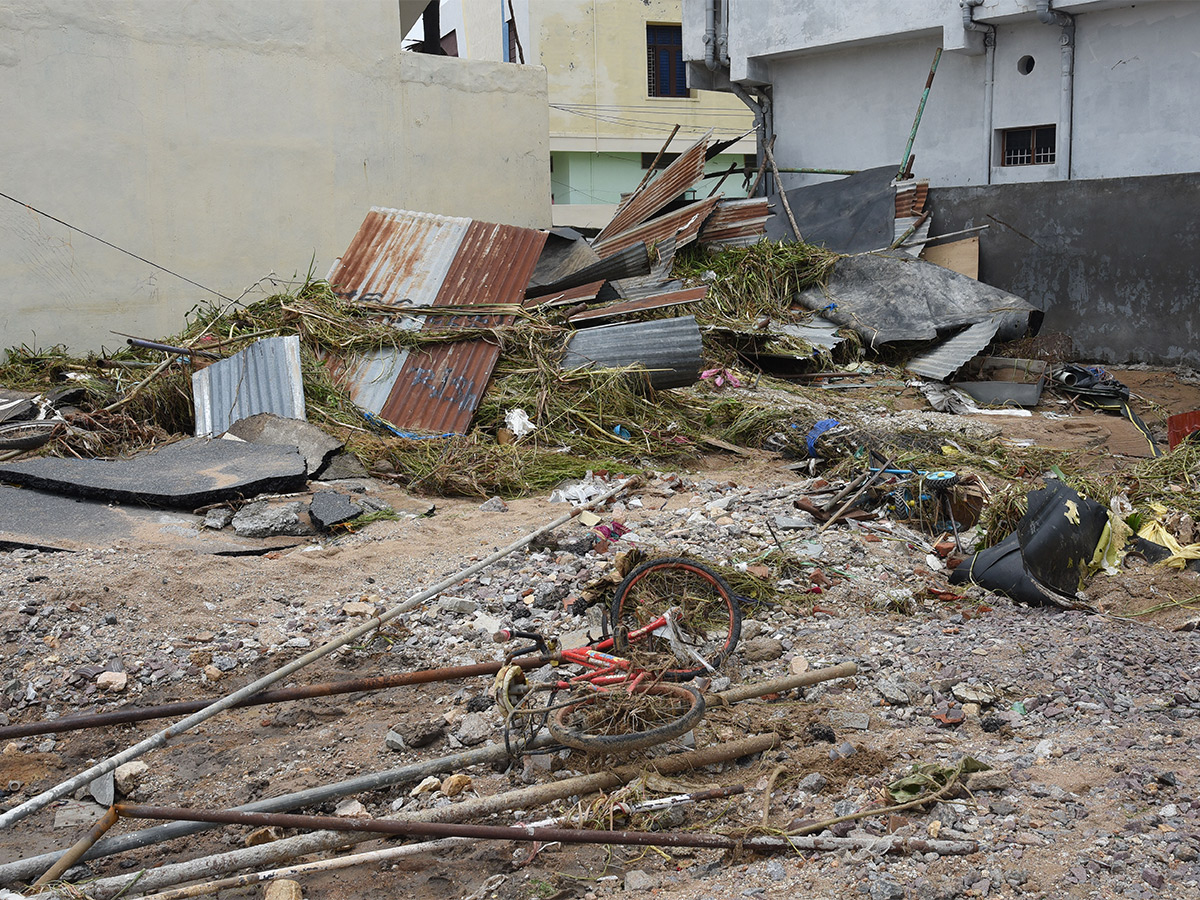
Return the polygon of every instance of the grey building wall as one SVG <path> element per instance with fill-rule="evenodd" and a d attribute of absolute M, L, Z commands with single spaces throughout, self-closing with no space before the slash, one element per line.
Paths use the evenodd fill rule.
<path fill-rule="evenodd" d="M 8 0 L 0 6 L 0 176 L 0 191 L 233 298 L 264 275 L 302 279 L 310 266 L 321 277 L 349 243 L 370 206 L 401 207 L 533 227 L 550 225 L 548 110 L 543 68 L 401 53 L 401 17 L 415 4 L 390 0 L 197 0 Z M 40 348 L 62 343 L 77 351 L 124 344 L 111 330 L 158 338 L 181 330 L 185 312 L 213 295 L 45 218 L 17 203 L 0 198 L 0 349 L 23 343 Z"/>
<path fill-rule="evenodd" d="M 1200 173 L 1148 177 L 934 189 L 930 196 L 934 235 L 982 224 L 990 226 L 980 234 L 980 280 L 1022 296 L 1046 312 L 1042 329 L 1071 335 L 1082 358 L 1110 364 L 1136 362 L 1200 366 Z"/>

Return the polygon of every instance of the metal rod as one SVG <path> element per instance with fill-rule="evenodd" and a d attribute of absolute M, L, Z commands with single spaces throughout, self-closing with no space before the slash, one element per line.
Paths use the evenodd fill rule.
<path fill-rule="evenodd" d="M 240 701 L 229 708 L 239 708 L 354 693 L 372 692 L 402 686 L 448 681 L 496 674 L 505 664 L 502 660 L 473 665 L 422 670 L 404 673 L 266 691 Z M 0 727 L 0 740 L 118 725 L 188 714 L 205 708 L 211 700 L 174 702 L 150 707 L 130 707 L 102 713 L 64 717 L 36 722 Z M 538 657 L 517 659 L 512 663 L 527 669 L 547 664 L 551 659 Z"/>
<path fill-rule="evenodd" d="M 0 830 L 10 826 L 127 762 L 163 745 L 176 736 L 205 721 L 334 651 L 377 629 L 385 623 L 401 615 L 479 571 L 534 541 L 540 536 L 569 521 L 585 509 L 605 503 L 639 480 L 635 477 L 626 480 L 617 486 L 502 549 L 446 578 L 354 629 L 284 666 L 125 750 L 98 763 L 81 773 L 43 792 L 0 816 Z"/>
<path fill-rule="evenodd" d="M 33 883 L 32 887 L 40 887 L 57 880 L 89 850 L 118 820 L 119 814 L 115 806 L 111 806 L 106 811 L 84 836 L 67 850 L 62 855 L 46 872 Z"/>
<path fill-rule="evenodd" d="M 317 805 L 350 795 L 418 781 L 431 775 L 460 771 L 474 765 L 487 765 L 506 759 L 511 755 L 502 743 L 494 743 L 467 751 L 354 778 L 238 806 L 236 811 L 255 812 L 279 812 Z M 102 840 L 85 854 L 83 862 L 146 847 L 209 830 L 215 826 L 198 823 L 176 822 Z M 0 884 L 29 880 L 57 860 L 62 855 L 56 851 L 0 865 Z M 525 749 L 533 751 L 556 743 L 548 736 L 541 736 Z"/>
<path fill-rule="evenodd" d="M 148 349 L 176 355 L 197 356 L 214 360 L 222 359 L 218 355 L 200 350 L 178 347 L 133 337 L 127 337 L 127 344 L 136 348 Z"/>
<path fill-rule="evenodd" d="M 684 752 L 656 759 L 642 765 L 629 765 L 588 775 L 582 775 L 482 798 L 417 812 L 423 821 L 451 822 L 476 821 L 505 810 L 533 808 L 568 796 L 613 788 L 644 775 L 650 766 L 660 774 L 668 776 L 766 751 L 778 745 L 780 739 L 775 733 L 750 737 L 702 750 Z M 233 850 L 208 857 L 102 879 L 88 883 L 88 895 L 99 900 L 105 900 L 125 891 L 136 882 L 139 890 L 148 892 L 199 878 L 210 877 L 246 868 L 259 867 L 376 839 L 371 833 L 349 834 L 343 832 L 321 831 L 296 836 L 252 847 Z M 413 821 L 414 817 L 400 811 L 395 821 Z M 52 895 L 40 895 L 48 900 Z"/>
<path fill-rule="evenodd" d="M 933 60 L 905 149 L 897 173 L 897 179 L 902 178 L 910 161 L 910 156 L 933 80 L 942 54 L 942 50 L 940 46 L 935 52 Z"/>
<path fill-rule="evenodd" d="M 783 186 L 781 181 L 779 172 L 770 145 L 764 145 L 764 153 L 769 163 L 775 178 L 777 189 L 792 229 L 798 242 L 802 242 L 803 239 L 793 214 Z"/>
<path fill-rule="evenodd" d="M 755 684 L 747 684 L 709 695 L 705 695 L 706 701 L 710 699 L 722 704 L 728 704 L 774 693 L 778 693 L 830 680 L 855 675 L 858 670 L 854 662 L 846 662 L 837 665 Z"/>
<path fill-rule="evenodd" d="M 677 123 L 656 155 L 647 171 L 640 182 L 634 190 L 629 196 L 629 200 L 621 206 L 627 205 L 642 189 L 651 178 L 657 169 L 658 165 L 681 126 Z M 619 207 L 617 213 L 623 210 Z"/>

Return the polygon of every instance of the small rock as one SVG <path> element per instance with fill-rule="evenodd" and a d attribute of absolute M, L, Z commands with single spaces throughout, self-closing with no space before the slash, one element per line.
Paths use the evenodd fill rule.
<path fill-rule="evenodd" d="M 221 679 L 225 674 L 216 666 L 210 664 L 205 666 L 202 671 L 208 681 L 215 682 Z"/>
<path fill-rule="evenodd" d="M 111 693 L 120 693 L 125 691 L 128 679 L 126 673 L 122 672 L 110 672 L 106 671 L 97 676 L 96 680 L 96 684 L 99 689 Z"/>
<path fill-rule="evenodd" d="M 367 602 L 357 601 L 350 601 L 342 605 L 342 612 L 351 617 L 367 617 L 375 615 L 376 609 L 375 604 Z"/>
<path fill-rule="evenodd" d="M 352 817 L 363 818 L 369 817 L 369 812 L 361 802 L 356 799 L 348 799 L 337 806 L 334 811 L 336 816 L 350 818 Z"/>
<path fill-rule="evenodd" d="M 887 703 L 896 706 L 907 705 L 910 701 L 910 697 L 908 693 L 897 681 L 890 679 L 880 679 L 876 684 L 876 689 Z"/>
<path fill-rule="evenodd" d="M 448 797 L 455 797 L 467 790 L 472 786 L 472 780 L 470 776 L 462 773 L 457 773 L 444 779 L 441 783 L 440 790 Z"/>
<path fill-rule="evenodd" d="M 1012 785 L 1011 775 L 1007 772 L 995 770 L 989 770 L 980 772 L 970 773 L 968 781 L 970 791 L 992 791 L 997 792 L 1009 789 Z"/>
<path fill-rule="evenodd" d="M 450 597 L 446 597 L 438 600 L 437 604 L 439 608 L 456 614 L 467 615 L 477 611 L 479 607 L 478 602 L 467 598 Z"/>
<path fill-rule="evenodd" d="M 796 656 L 789 662 L 789 670 L 791 674 L 796 675 L 802 674 L 809 670 L 809 662 L 804 656 Z"/>
<path fill-rule="evenodd" d="M 797 787 L 800 790 L 812 794 L 819 794 L 828 784 L 828 779 L 820 773 L 815 772 L 806 776 L 798 782 Z"/>
<path fill-rule="evenodd" d="M 415 797 L 428 792 L 436 790 L 440 790 L 441 780 L 435 776 L 427 776 L 415 787 L 410 792 L 409 797 Z"/>
<path fill-rule="evenodd" d="M 477 713 L 470 713 L 463 717 L 455 736 L 465 746 L 474 746 L 483 742 L 492 735 L 495 729 L 490 721 L 481 714 Z"/>
<path fill-rule="evenodd" d="M 655 876 L 642 870 L 634 870 L 626 871 L 624 882 L 624 889 L 628 892 L 642 892 L 652 890 L 659 886 L 659 879 Z"/>
<path fill-rule="evenodd" d="M 245 847 L 251 847 L 280 840 L 283 836 L 283 830 L 278 826 L 264 826 L 255 829 L 246 836 L 244 843 Z"/>
<path fill-rule="evenodd" d="M 1141 873 L 1142 880 L 1147 884 L 1156 889 L 1160 889 L 1165 885 L 1165 880 L 1164 876 L 1148 867 L 1144 867 Z"/>
<path fill-rule="evenodd" d="M 264 894 L 264 900 L 303 900 L 302 888 L 298 882 L 286 879 L 280 879 L 270 883 Z"/>
<path fill-rule="evenodd" d="M 301 502 L 292 502 L 275 508 L 267 501 L 257 501 L 248 504 L 236 513 L 232 520 L 232 524 L 237 535 L 244 537 L 267 537 L 279 535 L 304 535 L 313 533 L 313 529 L 300 521 Z"/>
<path fill-rule="evenodd" d="M 442 738 L 445 731 L 444 726 L 435 722 L 419 724 L 406 730 L 404 739 L 408 746 L 414 749 L 420 749 L 430 745 Z M 405 727 L 399 725 L 395 728 Z"/>
<path fill-rule="evenodd" d="M 234 516 L 233 510 L 227 507 L 218 507 L 207 512 L 203 521 L 203 527 L 214 530 L 220 530 L 225 528 L 231 523 Z"/>
<path fill-rule="evenodd" d="M 782 656 L 784 649 L 782 642 L 774 638 L 762 637 L 757 637 L 746 642 L 741 649 L 741 655 L 747 662 L 761 662 L 774 660 Z"/>
<path fill-rule="evenodd" d="M 494 496 L 479 507 L 480 511 L 493 512 L 505 512 L 509 511 L 508 505 L 498 496 Z"/>
<path fill-rule="evenodd" d="M 116 788 L 119 792 L 125 795 L 131 794 L 140 784 L 149 770 L 149 765 L 140 760 L 134 760 L 120 765 L 114 770 L 113 775 Z"/>
<path fill-rule="evenodd" d="M 337 491 L 319 491 L 313 495 L 308 512 L 313 523 L 320 530 L 327 531 L 340 524 L 354 520 L 364 513 L 363 507 L 351 501 L 347 495 Z"/>
<path fill-rule="evenodd" d="M 851 743 L 847 741 L 834 748 L 829 751 L 829 756 L 831 760 L 846 758 L 857 753 L 857 749 Z"/>
<path fill-rule="evenodd" d="M 402 751 L 408 749 L 408 745 L 402 734 L 398 732 L 394 728 L 389 730 L 385 738 L 385 745 L 388 749 L 396 751 Z"/>
<path fill-rule="evenodd" d="M 828 714 L 829 723 L 835 728 L 846 728 L 856 730 L 865 731 L 869 729 L 870 717 L 868 713 L 859 713 L 841 710 L 831 710 Z"/>

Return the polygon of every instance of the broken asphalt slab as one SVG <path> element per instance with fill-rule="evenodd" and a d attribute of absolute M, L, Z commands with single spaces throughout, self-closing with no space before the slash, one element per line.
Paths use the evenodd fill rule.
<path fill-rule="evenodd" d="M 261 413 L 233 422 L 226 433 L 249 443 L 297 448 L 306 461 L 310 476 L 315 477 L 322 472 L 329 462 L 343 447 L 343 443 L 333 438 L 318 427 L 302 420 L 282 417 L 271 413 Z"/>
<path fill-rule="evenodd" d="M 121 507 L 33 490 L 0 485 L 0 550 L 27 548 L 45 552 L 85 550 L 125 542 L 139 546 L 170 547 L 217 555 L 245 555 L 285 549 L 298 543 L 294 538 L 262 541 L 242 541 L 200 528 L 201 518 L 187 513 L 157 511 L 131 506 Z"/>
<path fill-rule="evenodd" d="M 0 465 L 0 482 L 71 496 L 137 504 L 160 508 L 191 510 L 205 505 L 251 497 L 261 493 L 283 493 L 305 489 L 307 472 L 304 459 L 295 448 L 196 438 L 123 460 L 43 458 Z"/>
<path fill-rule="evenodd" d="M 309 510 L 310 519 L 318 529 L 326 531 L 337 525 L 350 521 L 363 514 L 364 508 L 353 502 L 346 494 L 335 491 L 319 491 L 313 495 Z"/>

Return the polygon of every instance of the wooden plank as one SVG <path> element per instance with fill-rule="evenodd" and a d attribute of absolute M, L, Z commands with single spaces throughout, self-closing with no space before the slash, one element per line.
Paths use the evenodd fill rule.
<path fill-rule="evenodd" d="M 921 258 L 969 277 L 978 280 L 979 262 L 979 236 L 975 236 L 948 243 L 925 246 Z"/>

